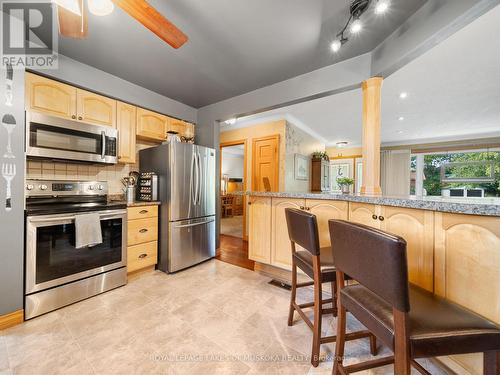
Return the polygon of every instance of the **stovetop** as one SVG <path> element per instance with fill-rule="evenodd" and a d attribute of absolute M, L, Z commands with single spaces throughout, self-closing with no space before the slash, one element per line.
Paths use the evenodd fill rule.
<path fill-rule="evenodd" d="M 91 202 L 73 203 L 71 204 L 55 202 L 51 204 L 26 204 L 26 215 L 28 216 L 71 213 L 103 211 L 110 210 L 124 209 L 127 207 L 126 203 L 120 202 Z"/>

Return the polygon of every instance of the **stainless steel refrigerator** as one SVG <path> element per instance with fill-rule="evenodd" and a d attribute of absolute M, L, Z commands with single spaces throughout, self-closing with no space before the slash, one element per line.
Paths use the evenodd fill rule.
<path fill-rule="evenodd" d="M 175 272 L 206 260 L 215 256 L 215 173 L 215 149 L 179 142 L 173 142 L 139 151 L 140 172 L 154 172 L 158 175 L 160 207 L 159 254 L 158 268 L 165 272 Z"/>

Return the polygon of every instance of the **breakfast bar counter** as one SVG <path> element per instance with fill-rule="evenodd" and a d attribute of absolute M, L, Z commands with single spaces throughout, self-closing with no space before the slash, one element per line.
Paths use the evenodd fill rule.
<path fill-rule="evenodd" d="M 430 197 L 397 197 L 331 194 L 326 193 L 268 192 L 242 192 L 247 195 L 249 230 L 249 258 L 257 262 L 256 268 L 275 269 L 280 272 L 291 269 L 291 253 L 285 214 L 285 208 L 300 209 L 316 215 L 318 223 L 320 246 L 330 246 L 329 219 L 342 219 L 371 226 L 401 236 L 406 240 L 409 277 L 410 282 L 461 305 L 495 322 L 500 325 L 500 227 L 500 202 L 494 198 L 472 199 Z M 471 369 L 473 373 L 481 361 L 478 355 L 466 356 L 452 359 L 455 364 Z"/>

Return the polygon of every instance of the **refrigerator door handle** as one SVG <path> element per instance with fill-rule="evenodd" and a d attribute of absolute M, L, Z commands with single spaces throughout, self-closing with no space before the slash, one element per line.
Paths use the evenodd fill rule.
<path fill-rule="evenodd" d="M 198 190 L 198 200 L 197 204 L 200 205 L 201 203 L 202 193 L 202 189 L 204 184 L 201 179 L 202 179 L 202 171 L 201 158 L 199 150 L 198 150 L 197 154 L 198 162 L 198 172 L 199 176 L 198 181 L 199 181 Z"/>
<path fill-rule="evenodd" d="M 176 225 L 174 228 L 181 228 L 192 227 L 202 225 L 204 225 L 212 222 L 216 219 L 212 218 L 211 219 L 203 221 L 187 224 Z"/>
<path fill-rule="evenodd" d="M 192 202 L 194 206 L 195 204 L 196 206 L 196 196 L 195 189 L 193 189 L 194 185 L 195 173 L 195 166 L 196 162 L 194 152 L 192 155 L 191 161 L 190 180 L 190 206 Z"/>

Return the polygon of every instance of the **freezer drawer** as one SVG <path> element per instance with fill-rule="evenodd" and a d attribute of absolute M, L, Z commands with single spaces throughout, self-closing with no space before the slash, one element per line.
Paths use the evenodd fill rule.
<path fill-rule="evenodd" d="M 170 236 L 169 240 L 168 263 L 168 272 L 175 272 L 206 260 L 215 256 L 215 215 L 209 217 L 179 221 L 169 223 L 169 230 Z"/>

